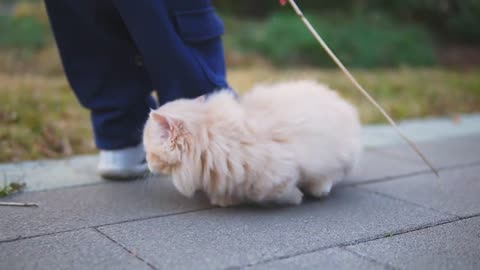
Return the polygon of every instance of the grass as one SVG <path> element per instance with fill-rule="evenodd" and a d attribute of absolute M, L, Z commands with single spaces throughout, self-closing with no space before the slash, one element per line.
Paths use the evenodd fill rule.
<path fill-rule="evenodd" d="M 333 12 L 327 12 L 319 14 L 306 14 L 312 23 L 319 31 L 331 47 L 348 66 L 353 67 L 371 68 L 376 67 L 397 67 L 402 65 L 417 66 L 432 66 L 436 61 L 435 49 L 430 33 L 419 25 L 398 21 L 384 13 L 360 13 L 356 14 Z M 279 66 L 292 65 L 311 65 L 329 67 L 333 65 L 328 56 L 319 49 L 318 44 L 299 19 L 291 10 L 285 10 L 262 19 L 251 19 L 239 18 L 226 14 L 222 15 L 226 28 L 224 37 L 226 50 L 235 52 L 243 57 L 256 58 L 261 55 L 267 60 Z M 35 57 L 39 51 L 51 47 L 53 40 L 43 3 L 28 1 L 16 4 L 10 14 L 0 15 L 0 50 L 8 49 L 15 59 L 22 58 L 23 62 Z"/>
<path fill-rule="evenodd" d="M 49 158 L 67 156 L 77 153 L 84 153 L 93 151 L 94 147 L 91 141 L 91 132 L 89 124 L 89 117 L 86 111 L 82 110 L 75 99 L 65 80 L 61 77 L 48 77 L 33 75 L 20 75 L 0 74 L 0 83 L 0 130 L 0 161 L 15 161 L 28 159 Z"/>
<path fill-rule="evenodd" d="M 88 112 L 79 105 L 63 75 L 62 69 L 49 27 L 43 4 L 27 1 L 15 6 L 12 16 L 0 16 L 0 51 L 0 162 L 13 162 L 25 160 L 66 157 L 77 154 L 94 153 L 95 149 Z M 411 66 L 432 66 L 438 59 L 429 33 L 420 27 L 402 23 L 383 17 L 362 14 L 362 17 L 308 16 L 318 30 L 348 67 L 367 67 L 373 69 L 353 71 L 359 80 L 396 120 L 429 116 L 452 116 L 453 122 L 458 122 L 458 113 L 480 112 L 480 69 L 465 71 L 446 70 L 438 67 L 424 68 L 412 68 Z M 246 20 L 224 16 L 227 31 L 224 37 L 229 67 L 229 82 L 240 93 L 247 91 L 257 82 L 273 82 L 292 79 L 314 79 L 329 85 L 358 107 L 363 123 L 376 123 L 385 122 L 383 118 L 337 69 L 308 68 L 304 65 L 331 67 L 332 63 L 295 15 L 277 14 L 262 21 Z M 20 191 L 25 187 L 22 183 L 5 184 L 0 190 L 0 197 Z M 459 21 L 457 27 L 466 31 L 461 26 L 467 22 Z M 472 17 L 474 23 L 479 19 Z M 291 67 L 286 69 L 272 67 Z"/>
<path fill-rule="evenodd" d="M 78 154 L 95 152 L 91 131 L 88 112 L 80 107 L 63 76 L 28 73 L 0 73 L 0 154 L 0 162 L 6 162 L 45 158 L 56 158 Z M 480 70 L 457 71 L 438 69 L 393 69 L 385 70 L 353 71 L 359 80 L 396 120 L 416 117 L 454 115 L 458 113 L 480 112 Z M 229 80 L 233 87 L 241 93 L 246 92 L 254 83 L 263 82 L 307 78 L 319 80 L 338 90 L 345 97 L 353 102 L 359 108 L 363 123 L 375 123 L 384 122 L 382 117 L 351 85 L 338 70 L 299 68 L 290 70 L 278 69 L 267 66 L 256 66 L 251 68 L 234 68 L 229 70 Z"/>
<path fill-rule="evenodd" d="M 18 183 L 15 182 L 7 184 L 3 187 L 0 187 L 0 198 L 6 197 L 13 194 L 20 192 L 26 187 L 26 184 L 24 183 Z"/>
<path fill-rule="evenodd" d="M 475 112 L 480 110 L 480 70 L 474 70 L 466 72 L 462 72 L 437 69 L 394 69 L 386 70 L 352 71 L 355 75 L 372 95 L 396 120 L 418 117 L 453 115 L 459 113 Z M 231 71 L 230 82 L 241 90 L 249 89 L 255 82 L 264 81 L 276 81 L 290 79 L 314 79 L 327 84 L 338 91 L 346 98 L 355 104 L 361 113 L 362 121 L 366 123 L 375 123 L 386 122 L 383 118 L 351 84 L 340 71 L 334 70 L 310 69 L 302 69 L 286 70 L 255 68 L 253 69 L 240 69 Z"/>
<path fill-rule="evenodd" d="M 0 32 L 7 34 L 0 36 L 0 163 L 45 158 L 57 158 L 78 154 L 95 152 L 88 112 L 80 107 L 63 75 L 57 51 L 54 46 L 43 4 L 39 2 L 25 1 L 15 6 L 12 17 L 0 17 Z M 480 111 L 480 69 L 467 71 L 456 71 L 439 68 L 401 68 L 404 63 L 423 65 L 433 64 L 432 45 L 426 32 L 411 25 L 401 25 L 381 17 L 352 18 L 339 23 L 322 16 L 310 18 L 345 63 L 349 66 L 397 66 L 395 69 L 373 69 L 354 72 L 360 81 L 396 120 L 417 117 L 447 115 Z M 385 122 L 382 116 L 355 90 L 347 79 L 336 69 L 305 68 L 300 66 L 306 64 L 332 65 L 295 15 L 285 16 L 280 14 L 263 21 L 241 21 L 234 18 L 224 17 L 227 30 L 225 37 L 228 65 L 235 68 L 229 69 L 229 82 L 241 94 L 258 82 L 308 78 L 323 82 L 336 89 L 359 108 L 363 123 Z M 272 67 L 271 62 L 283 67 L 287 66 L 293 69 L 281 69 Z M 301 64 L 294 68 L 291 64 Z"/>
<path fill-rule="evenodd" d="M 362 68 L 397 67 L 404 65 L 424 67 L 434 65 L 436 61 L 435 49 L 431 38 L 428 32 L 420 26 L 395 21 L 385 15 L 375 14 L 349 15 L 322 14 L 317 16 L 306 14 L 310 21 L 330 46 L 347 66 Z M 227 31 L 225 37 L 226 49 L 238 51 L 244 54 L 255 54 L 262 55 L 278 66 L 305 64 L 330 68 L 333 64 L 329 57 L 320 49 L 318 43 L 296 15 L 289 13 L 277 13 L 262 21 L 244 20 L 226 16 L 224 18 Z"/>
<path fill-rule="evenodd" d="M 47 31 L 48 33 L 48 28 L 34 17 L 16 17 L 0 15 L 0 31 L 3 35 L 0 35 L 0 47 L 17 48 L 29 49 L 31 50 L 40 48 L 45 46 L 48 40 Z"/>

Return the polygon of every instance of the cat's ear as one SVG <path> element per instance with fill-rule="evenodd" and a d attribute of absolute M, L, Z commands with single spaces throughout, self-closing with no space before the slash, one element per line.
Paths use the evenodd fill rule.
<path fill-rule="evenodd" d="M 151 118 L 162 128 L 163 132 L 163 137 L 165 138 L 169 138 L 174 135 L 179 133 L 183 128 L 183 122 L 168 115 L 164 114 L 154 111 L 153 110 L 150 114 Z"/>
<path fill-rule="evenodd" d="M 151 111 L 150 115 L 155 122 L 161 127 L 165 130 L 169 131 L 172 130 L 173 126 L 172 125 L 173 121 L 167 116 L 154 111 Z"/>

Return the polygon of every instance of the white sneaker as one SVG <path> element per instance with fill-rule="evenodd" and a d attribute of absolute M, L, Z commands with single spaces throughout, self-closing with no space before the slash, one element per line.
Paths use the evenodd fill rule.
<path fill-rule="evenodd" d="M 146 155 L 142 144 L 137 146 L 116 150 L 101 150 L 99 156 L 98 172 L 103 178 L 110 179 L 131 179 L 145 176 L 148 172 L 148 168 L 145 156 Z"/>

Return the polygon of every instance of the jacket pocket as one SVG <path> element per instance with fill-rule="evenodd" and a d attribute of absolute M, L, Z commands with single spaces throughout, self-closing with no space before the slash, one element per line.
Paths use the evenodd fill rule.
<path fill-rule="evenodd" d="M 176 11 L 174 14 L 178 33 L 181 38 L 184 42 L 209 79 L 216 85 L 220 87 L 227 87 L 226 78 L 224 52 L 221 37 L 224 32 L 224 26 L 222 21 L 215 11 L 213 7 L 208 7 L 200 9 Z"/>

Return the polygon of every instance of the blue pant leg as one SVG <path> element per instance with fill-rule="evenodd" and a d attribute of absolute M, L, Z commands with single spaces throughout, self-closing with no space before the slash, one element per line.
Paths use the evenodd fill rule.
<path fill-rule="evenodd" d="M 161 104 L 177 98 L 187 98 L 199 96 L 220 88 L 228 88 L 224 55 L 221 37 L 224 31 L 223 24 L 208 0 L 140 0 L 136 1 L 126 0 L 113 0 L 142 56 L 154 87 L 158 91 L 159 100 Z"/>
<path fill-rule="evenodd" d="M 50 21 L 68 80 L 81 104 L 91 110 L 91 116 L 97 147 L 101 149 L 117 149 L 135 145 L 141 142 L 141 133 L 150 107 L 155 106 L 150 94 L 153 88 L 149 77 L 145 70 L 138 62 L 138 51 L 131 39 L 121 19 L 110 1 L 104 0 L 45 0 Z"/>

